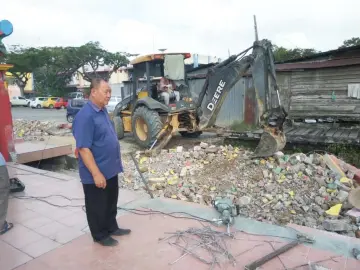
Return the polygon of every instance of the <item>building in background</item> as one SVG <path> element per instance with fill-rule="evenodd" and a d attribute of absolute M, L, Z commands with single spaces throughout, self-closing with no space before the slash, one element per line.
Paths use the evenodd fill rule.
<path fill-rule="evenodd" d="M 120 96 L 121 94 L 121 88 L 123 85 L 123 81 L 129 80 L 129 71 L 132 67 L 122 67 L 117 70 L 117 71 L 112 73 L 110 78 L 109 79 L 109 83 L 112 89 L 112 95 L 115 96 Z M 90 87 L 90 82 L 84 79 L 81 73 L 80 72 L 73 74 L 71 82 L 68 84 L 67 88 L 68 88 L 70 92 L 81 91 Z M 107 67 L 99 67 L 96 72 L 97 73 L 99 74 L 104 73 L 108 73 L 110 69 Z M 91 74 L 90 67 L 86 72 Z"/>
<path fill-rule="evenodd" d="M 8 87 L 9 97 L 11 98 L 15 96 L 21 96 L 21 94 L 20 87 L 15 83 L 15 79 L 14 75 L 10 72 L 8 72 L 7 71 L 6 76 L 8 83 Z M 27 74 L 28 80 L 24 89 L 24 96 L 28 98 L 34 94 L 34 84 L 33 73 L 29 73 Z"/>
<path fill-rule="evenodd" d="M 185 60 L 186 69 L 188 70 L 211 64 L 216 64 L 221 62 L 222 60 L 219 58 L 215 56 L 212 56 L 199 54 L 193 53 L 195 54 L 191 54 L 191 57 Z"/>

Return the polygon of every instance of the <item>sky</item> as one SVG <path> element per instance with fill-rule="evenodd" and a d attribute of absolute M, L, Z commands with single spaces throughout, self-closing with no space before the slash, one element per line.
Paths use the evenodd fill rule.
<path fill-rule="evenodd" d="M 312 48 L 322 51 L 336 49 L 346 39 L 353 37 L 360 37 L 360 0 L 350 0 L 336 1 L 310 0 L 295 1 L 285 0 L 255 0 L 249 1 L 235 0 L 78 0 L 7 0 L 0 4 L 0 20 L 7 19 L 13 23 L 14 33 L 2 41 L 8 46 L 17 44 L 25 46 L 79 46 L 90 41 L 99 41 L 103 48 L 113 52 L 122 51 L 139 54 L 158 52 L 162 47 L 169 52 L 177 51 L 203 54 L 223 58 L 231 54 L 238 53 L 251 46 L 254 40 L 254 30 L 253 15 L 256 15 L 259 37 L 271 40 L 273 44 L 290 48 Z"/>

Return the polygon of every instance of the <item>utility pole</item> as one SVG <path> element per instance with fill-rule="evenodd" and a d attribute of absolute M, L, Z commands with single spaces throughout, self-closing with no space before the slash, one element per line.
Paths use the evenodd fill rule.
<path fill-rule="evenodd" d="M 254 20 L 254 24 L 255 36 L 255 40 L 258 41 L 258 32 L 257 28 L 256 15 L 253 15 Z"/>

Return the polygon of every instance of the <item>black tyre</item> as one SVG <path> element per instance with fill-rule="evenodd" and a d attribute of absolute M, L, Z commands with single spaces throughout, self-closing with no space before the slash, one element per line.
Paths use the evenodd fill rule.
<path fill-rule="evenodd" d="M 182 137 L 191 138 L 198 138 L 202 133 L 202 131 L 192 132 L 193 133 L 185 131 L 181 131 L 178 133 L 180 133 Z"/>
<path fill-rule="evenodd" d="M 74 121 L 74 116 L 72 115 L 67 115 L 67 120 L 70 124 L 71 123 Z"/>
<path fill-rule="evenodd" d="M 119 116 L 115 116 L 113 119 L 114 127 L 118 138 L 120 141 L 123 137 L 124 139 L 124 128 L 122 118 Z"/>
<path fill-rule="evenodd" d="M 132 117 L 132 128 L 134 135 L 135 140 L 137 144 L 144 148 L 149 148 L 153 144 L 156 139 L 157 134 L 160 132 L 163 126 L 161 119 L 158 112 L 148 109 L 147 107 L 141 106 L 136 109 Z"/>
<path fill-rule="evenodd" d="M 41 107 L 41 105 L 39 104 L 35 106 L 37 107 L 35 108 L 40 109 Z"/>
<path fill-rule="evenodd" d="M 52 105 L 51 103 L 49 106 L 50 109 L 53 109 L 54 107 L 53 103 Z"/>

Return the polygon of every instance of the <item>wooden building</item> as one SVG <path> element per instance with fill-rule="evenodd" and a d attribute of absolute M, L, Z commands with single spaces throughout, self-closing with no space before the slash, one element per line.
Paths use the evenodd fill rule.
<path fill-rule="evenodd" d="M 320 53 L 309 57 L 302 58 L 276 64 L 278 82 L 281 89 L 281 93 L 284 104 L 288 110 L 290 119 L 298 120 L 302 120 L 306 118 L 315 119 L 326 119 L 330 118 L 336 121 L 353 121 L 358 122 L 360 119 L 360 46 L 354 46 Z"/>

